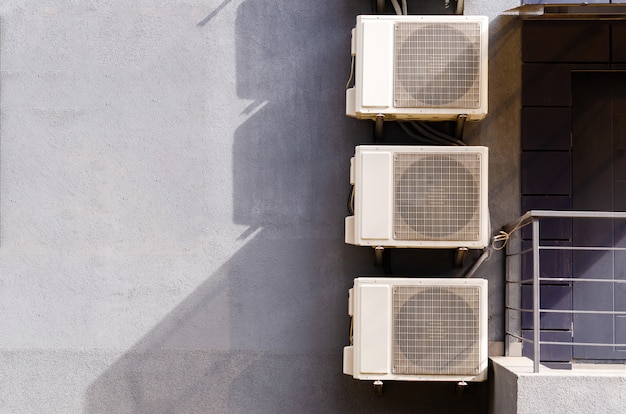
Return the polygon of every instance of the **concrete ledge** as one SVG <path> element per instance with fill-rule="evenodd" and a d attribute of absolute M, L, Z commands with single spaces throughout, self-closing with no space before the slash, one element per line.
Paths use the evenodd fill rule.
<path fill-rule="evenodd" d="M 555 370 L 542 366 L 539 373 L 533 373 L 532 361 L 524 357 L 491 357 L 493 368 L 493 383 L 491 401 L 491 414 L 551 414 L 560 413 L 577 414 L 600 413 L 624 413 L 626 409 L 626 366 L 615 366 L 605 367 L 597 365 L 569 370 Z"/>

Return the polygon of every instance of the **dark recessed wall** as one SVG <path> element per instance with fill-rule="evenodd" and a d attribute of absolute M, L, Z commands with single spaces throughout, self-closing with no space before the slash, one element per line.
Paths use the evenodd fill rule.
<path fill-rule="evenodd" d="M 626 22 L 600 21 L 585 21 L 525 20 L 522 31 L 521 185 L 522 207 L 523 212 L 533 209 L 572 210 L 572 74 L 579 71 L 626 70 Z M 542 226 L 542 243 L 557 245 L 572 245 L 572 220 L 546 220 Z M 548 284 L 542 288 L 542 306 L 554 308 L 571 308 L 572 286 L 566 283 Z M 571 316 L 553 316 L 541 317 L 542 340 L 566 339 L 571 337 Z M 557 276 L 572 277 L 572 258 L 570 252 L 556 252 L 554 257 L 542 257 L 542 269 L 549 272 L 542 277 Z M 570 347 L 556 346 L 542 346 L 542 358 L 543 362 L 572 363 L 572 351 Z M 528 316 L 522 319 L 523 336 L 528 337 L 532 336 L 532 321 Z M 524 307 L 532 306 L 531 290 L 522 290 L 522 300 Z M 532 276 L 532 262 L 526 259 L 522 264 L 522 272 L 527 277 Z M 523 232 L 524 244 L 530 246 L 530 229 Z M 526 344 L 524 354 L 531 354 L 532 345 Z"/>

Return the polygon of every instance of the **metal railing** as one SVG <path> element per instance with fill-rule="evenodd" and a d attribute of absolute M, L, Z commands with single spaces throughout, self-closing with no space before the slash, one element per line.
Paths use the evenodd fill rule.
<path fill-rule="evenodd" d="M 623 220 L 622 224 L 626 225 L 626 212 L 574 211 L 563 211 L 531 210 L 523 215 L 515 222 L 505 226 L 504 230 L 507 261 L 505 302 L 505 329 L 507 337 L 505 339 L 505 354 L 509 356 L 511 342 L 528 342 L 533 344 L 533 372 L 539 372 L 541 357 L 541 345 L 591 346 L 598 347 L 626 347 L 626 344 L 586 342 L 541 341 L 540 337 L 541 329 L 541 314 L 558 313 L 572 314 L 572 318 L 577 314 L 593 314 L 626 315 L 626 311 L 607 311 L 576 309 L 565 310 L 541 308 L 541 287 L 544 282 L 559 283 L 565 282 L 573 284 L 578 283 L 626 283 L 626 280 L 621 280 L 601 278 L 576 278 L 574 273 L 571 277 L 559 277 L 559 275 L 549 275 L 553 277 L 541 277 L 540 258 L 541 251 L 567 250 L 576 251 L 626 251 L 626 247 L 616 247 L 614 242 L 609 246 L 575 246 L 547 245 L 541 243 L 540 222 L 545 219 L 570 219 L 574 220 L 597 219 L 604 219 Z M 517 269 L 513 272 L 510 261 L 516 257 L 521 257 L 532 254 L 532 278 L 523 280 L 521 260 L 517 260 Z M 522 329 L 521 323 L 513 327 L 513 320 L 520 322 L 522 313 L 532 313 L 532 339 L 524 338 L 521 333 Z M 532 308 L 528 309 L 521 307 L 521 291 L 523 285 L 532 285 Z M 513 236 L 519 241 L 522 227 L 531 226 L 531 247 L 524 249 L 521 243 L 513 243 Z M 514 298 L 519 304 L 511 304 Z"/>

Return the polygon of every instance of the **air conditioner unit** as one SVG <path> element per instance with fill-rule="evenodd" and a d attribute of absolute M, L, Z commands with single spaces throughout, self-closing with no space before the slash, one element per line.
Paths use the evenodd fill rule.
<path fill-rule="evenodd" d="M 376 247 L 443 248 L 483 248 L 489 244 L 488 192 L 488 148 L 477 146 L 388 146 L 365 145 L 356 147 L 355 156 L 351 159 L 350 178 L 354 193 L 353 200 L 354 215 L 345 218 L 345 242 L 349 244 Z"/>
<path fill-rule="evenodd" d="M 349 292 L 349 314 L 352 318 L 351 345 L 344 348 L 343 363 L 344 373 L 360 380 L 449 381 L 484 381 L 487 377 L 488 346 L 487 325 L 487 280 L 481 279 L 361 278 L 354 279 L 354 286 Z"/>
<path fill-rule="evenodd" d="M 488 33 L 488 18 L 483 16 L 440 15 L 415 16 L 370 15 L 357 17 L 356 25 L 352 33 L 352 54 L 355 60 L 355 77 L 354 86 L 346 91 L 346 114 L 361 119 L 374 119 L 381 113 L 386 120 L 402 119 L 452 120 L 461 114 L 467 115 L 467 120 L 480 120 L 487 114 Z"/>

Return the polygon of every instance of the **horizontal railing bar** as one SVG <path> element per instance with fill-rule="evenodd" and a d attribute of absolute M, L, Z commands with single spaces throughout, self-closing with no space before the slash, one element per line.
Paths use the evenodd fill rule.
<path fill-rule="evenodd" d="M 539 312 L 542 313 L 549 313 L 572 314 L 591 314 L 612 315 L 626 315 L 626 311 L 598 311 L 576 310 L 555 310 L 541 309 L 540 307 Z"/>
<path fill-rule="evenodd" d="M 626 279 L 604 279 L 582 278 L 574 278 L 552 277 L 541 277 L 538 281 L 551 282 L 588 282 L 611 283 L 616 283 L 620 284 L 622 283 L 626 283 Z M 517 280 L 505 280 L 505 283 L 517 284 L 532 283 L 534 279 L 530 278 L 529 279 Z"/>
<path fill-rule="evenodd" d="M 540 341 L 541 346 L 542 345 L 560 345 L 583 346 L 590 346 L 613 347 L 626 347 L 626 344 L 614 344 L 598 343 L 576 342 L 564 342 L 544 341 Z"/>
<path fill-rule="evenodd" d="M 541 282 L 588 282 L 611 283 L 616 283 L 620 284 L 622 283 L 626 283 L 626 279 L 605 279 L 583 278 L 575 278 L 553 277 L 542 277 L 538 279 Z M 517 280 L 505 280 L 505 283 L 517 284 L 532 283 L 534 279 L 530 278 L 529 279 Z"/>
<path fill-rule="evenodd" d="M 539 248 L 541 250 L 553 250 L 576 251 L 626 251 L 626 247 L 611 247 L 591 246 L 585 247 L 587 246 L 554 246 L 540 245 Z"/>
<path fill-rule="evenodd" d="M 564 282 L 588 282 L 611 283 L 626 283 L 626 280 L 622 279 L 604 279 L 582 278 L 564 278 L 556 277 L 552 278 L 540 277 L 538 281 L 548 281 L 553 282 L 557 281 Z"/>
<path fill-rule="evenodd" d="M 626 212 L 589 211 L 567 211 L 545 210 L 531 210 L 522 216 L 522 218 L 528 216 L 528 218 L 599 218 L 603 219 L 618 218 L 622 218 L 626 219 Z"/>
<path fill-rule="evenodd" d="M 604 218 L 611 219 L 609 218 L 626 219 L 626 212 L 616 212 L 594 211 L 567 211 L 545 210 L 530 210 L 523 214 L 519 219 L 514 222 L 507 224 L 503 227 L 507 232 L 515 228 L 519 229 L 528 225 L 532 222 L 533 218 L 541 219 L 542 218 L 598 218 L 602 219 Z"/>
<path fill-rule="evenodd" d="M 626 315 L 626 311 L 597 311 L 575 310 L 553 310 L 541 308 L 537 310 L 541 313 L 548 313 L 571 314 L 592 314 L 613 315 Z M 531 312 L 534 310 L 530 309 L 520 308 L 507 306 L 506 309 L 522 312 Z"/>
<path fill-rule="evenodd" d="M 540 343 L 542 345 L 558 345 L 581 346 L 592 346 L 615 347 L 626 347 L 626 344 L 619 344 L 601 343 L 579 342 L 568 342 L 546 341 L 541 340 Z M 522 337 L 513 333 L 507 332 L 507 335 L 516 339 L 526 342 L 533 343 L 533 339 Z"/>

